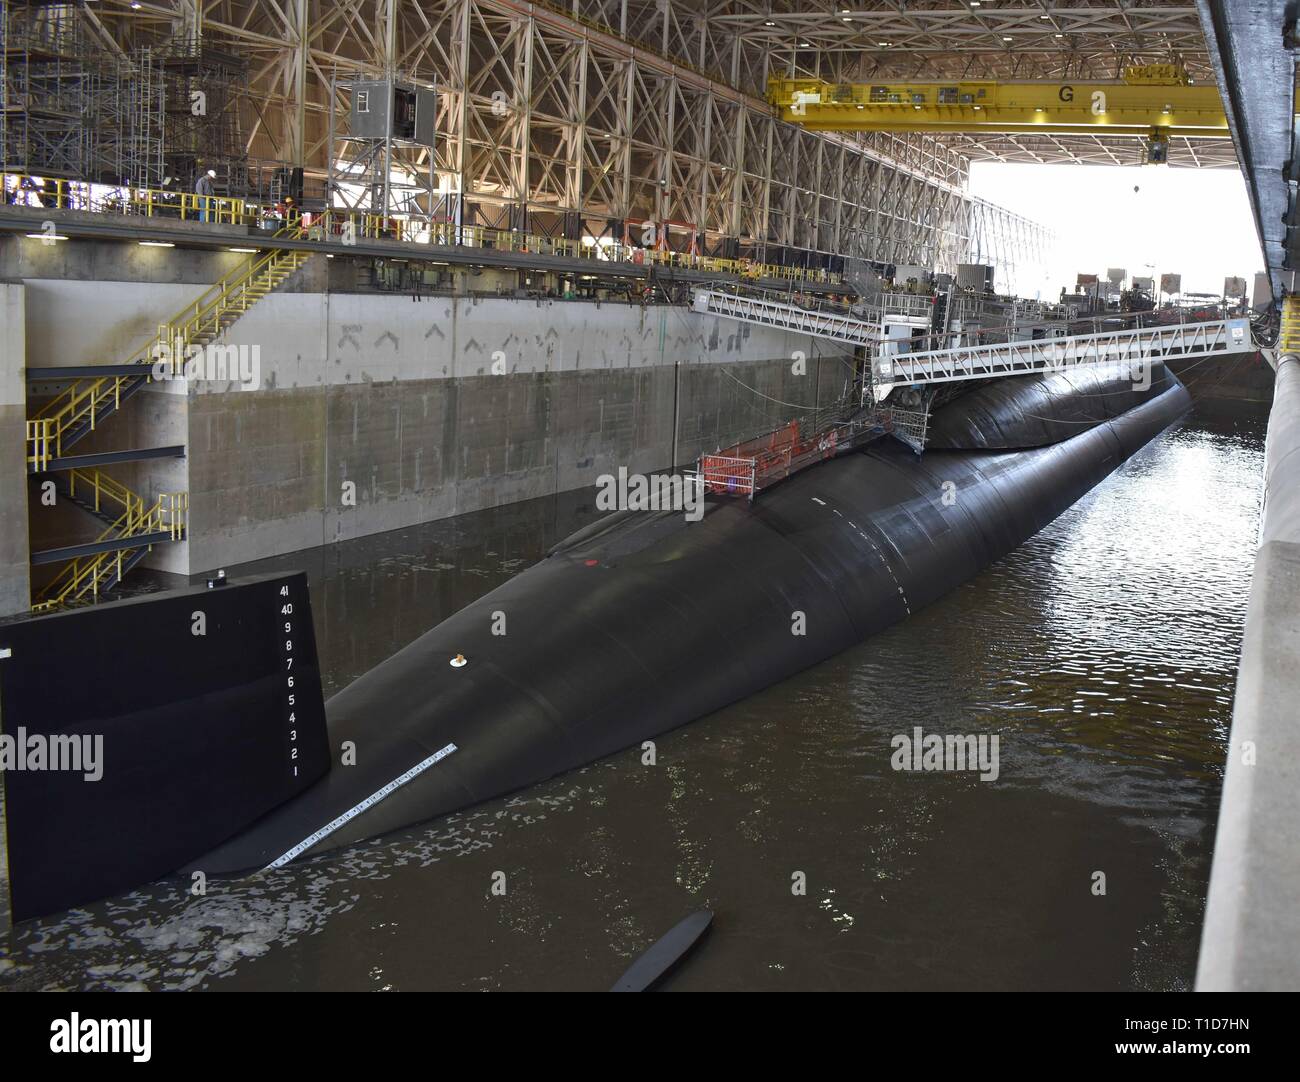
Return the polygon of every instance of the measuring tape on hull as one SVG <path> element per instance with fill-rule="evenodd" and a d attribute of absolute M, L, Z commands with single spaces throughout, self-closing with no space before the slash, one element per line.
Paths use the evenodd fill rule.
<path fill-rule="evenodd" d="M 283 866 L 294 859 L 337 830 L 356 816 L 372 807 L 436 763 L 458 750 L 457 745 L 449 744 L 413 766 L 353 807 L 322 827 L 266 866 L 266 870 Z"/>

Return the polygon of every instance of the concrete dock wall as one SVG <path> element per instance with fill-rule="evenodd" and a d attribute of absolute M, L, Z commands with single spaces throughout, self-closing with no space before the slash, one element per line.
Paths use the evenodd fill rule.
<path fill-rule="evenodd" d="M 213 382 L 153 385 L 77 446 L 77 452 L 187 444 L 187 459 L 118 464 L 108 471 L 149 500 L 161 492 L 189 492 L 189 543 L 157 547 L 148 565 L 181 574 L 196 572 L 591 485 L 603 472 L 661 470 L 781 423 L 804 408 L 835 400 L 851 376 L 852 359 L 833 346 L 775 329 L 748 327 L 672 306 L 439 295 L 422 297 L 338 289 L 353 277 L 348 264 L 317 257 L 230 327 L 221 343 L 256 350 L 257 386 Z M 88 244 L 46 246 L 28 241 L 0 246 L 0 269 L 21 273 L 26 343 L 13 354 L 34 367 L 120 361 L 241 257 L 231 254 Z M 101 525 L 73 507 L 39 515 L 32 528 L 37 549 L 88 539 Z M 3 510 L 15 523 L 27 520 L 6 494 Z M 24 390 L 17 365 L 9 361 L 18 395 Z M 22 405 L 13 414 L 21 447 Z M 34 398 L 56 388 L 33 385 Z"/>
<path fill-rule="evenodd" d="M 1300 359 L 1288 357 L 1279 362 L 1265 456 L 1265 502 L 1244 634 L 1228 756 L 1197 976 L 1200 991 L 1300 990 L 1300 780 Z"/>
<path fill-rule="evenodd" d="M 230 330 L 228 343 L 260 348 L 262 386 L 256 391 L 202 386 L 190 398 L 191 570 L 202 570 L 592 485 L 603 472 L 662 470 L 781 422 L 801 407 L 829 402 L 841 393 L 850 364 L 822 346 L 784 332 L 742 327 L 672 307 L 582 302 L 459 298 L 287 293 L 268 297 Z"/>
<path fill-rule="evenodd" d="M 0 283 L 0 616 L 26 611 L 29 603 L 29 566 L 25 445 L 26 393 L 23 370 L 25 351 L 25 292 L 22 283 Z"/>

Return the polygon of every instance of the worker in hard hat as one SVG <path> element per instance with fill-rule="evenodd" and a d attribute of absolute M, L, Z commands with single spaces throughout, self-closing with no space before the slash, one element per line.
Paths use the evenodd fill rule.
<path fill-rule="evenodd" d="M 210 169 L 200 175 L 195 185 L 195 192 L 198 197 L 199 220 L 205 222 L 209 220 L 210 209 L 215 192 L 214 182 L 216 177 L 216 170 Z"/>

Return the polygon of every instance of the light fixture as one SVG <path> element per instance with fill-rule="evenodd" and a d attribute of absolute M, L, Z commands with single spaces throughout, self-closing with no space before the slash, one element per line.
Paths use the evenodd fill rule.
<path fill-rule="evenodd" d="M 1054 36 L 1056 38 L 1063 38 L 1065 35 L 1062 33 L 1055 33 Z"/>
<path fill-rule="evenodd" d="M 865 105 L 861 104 L 857 104 L 857 109 L 861 110 L 865 110 Z"/>
<path fill-rule="evenodd" d="M 766 20 L 764 25 L 770 27 L 775 25 L 776 24 L 772 21 L 768 20 L 767 22 Z"/>
<path fill-rule="evenodd" d="M 810 43 L 806 42 L 801 42 L 800 45 L 801 48 L 809 48 L 811 47 Z"/>
<path fill-rule="evenodd" d="M 889 47 L 891 43 L 887 41 L 879 41 L 877 46 L 884 47 Z"/>
<path fill-rule="evenodd" d="M 42 233 L 29 233 L 24 235 L 29 239 L 60 241 L 70 239 L 65 235 Z"/>
<path fill-rule="evenodd" d="M 1010 36 L 1003 36 L 1002 40 L 1005 42 L 1010 42 L 1014 39 Z"/>
<path fill-rule="evenodd" d="M 255 254 L 260 250 L 256 248 L 242 247 L 231 247 L 227 250 L 234 253 L 249 254 Z"/>
<path fill-rule="evenodd" d="M 139 246 L 165 248 L 171 248 L 175 246 L 173 242 L 165 242 L 148 240 L 138 241 Z"/>

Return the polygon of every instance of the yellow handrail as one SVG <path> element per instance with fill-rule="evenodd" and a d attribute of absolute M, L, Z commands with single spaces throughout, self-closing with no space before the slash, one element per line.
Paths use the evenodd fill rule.
<path fill-rule="evenodd" d="M 221 330 L 221 318 L 236 307 L 235 296 L 247 296 L 252 283 L 276 284 L 278 276 L 298 267 L 310 256 L 310 252 L 278 249 L 250 258 L 161 325 L 153 338 L 131 354 L 125 363 L 146 366 L 170 353 L 174 371 L 183 355 L 184 346 L 208 332 L 215 334 Z M 51 457 L 62 454 L 62 435 L 72 425 L 88 418 L 92 431 L 101 403 L 112 397 L 117 407 L 124 385 L 135 375 L 116 375 L 75 381 L 63 392 L 44 405 L 28 423 L 29 461 L 39 469 L 46 468 Z M 280 230 L 275 236 L 301 236 L 301 227 L 295 222 Z"/>
<path fill-rule="evenodd" d="M 186 493 L 160 494 L 152 505 L 146 507 L 143 499 L 111 478 L 96 471 L 71 471 L 84 474 L 83 483 L 93 482 L 97 493 L 103 493 L 122 503 L 125 509 L 94 541 L 98 542 L 153 533 L 167 533 L 172 541 L 185 537 L 188 497 Z M 88 594 L 97 599 L 101 587 L 114 576 L 121 577 L 124 550 L 119 549 L 72 559 L 44 588 L 32 607 L 33 612 L 47 611 L 74 601 L 84 600 Z"/>
<path fill-rule="evenodd" d="M 445 222 L 423 223 L 413 219 L 344 208 L 332 208 L 309 217 L 309 224 L 300 231 L 305 238 L 324 240 L 326 234 L 341 235 L 349 222 L 357 239 L 386 239 L 413 244 L 540 253 L 605 262 L 661 262 L 666 259 L 674 264 L 708 272 L 736 274 L 748 278 L 836 284 L 841 278 L 822 269 L 704 256 L 619 244 L 610 245 L 586 244 L 576 240 Z M 212 220 L 226 224 L 259 225 L 264 219 L 263 211 L 241 199 L 145 189 L 128 189 L 124 202 L 92 200 L 90 185 L 84 182 L 41 181 L 18 174 L 3 174 L 18 179 L 18 191 L 29 190 L 43 198 L 52 198 L 53 209 L 74 209 L 107 212 L 134 212 L 153 218 L 161 208 L 176 209 L 182 218 L 197 218 L 205 205 Z M 287 228 L 298 229 L 300 220 L 294 217 Z M 52 193 L 41 186 L 46 183 L 55 185 Z"/>

